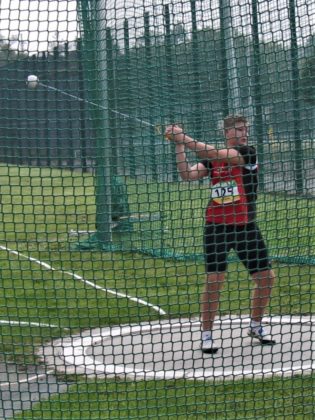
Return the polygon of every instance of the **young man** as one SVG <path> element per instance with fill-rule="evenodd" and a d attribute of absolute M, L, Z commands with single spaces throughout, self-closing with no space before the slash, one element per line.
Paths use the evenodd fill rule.
<path fill-rule="evenodd" d="M 252 296 L 251 319 L 248 335 L 258 340 L 264 345 L 272 345 L 276 343 L 262 325 L 262 319 L 266 308 L 269 303 L 275 276 L 269 261 L 267 249 L 256 222 L 257 176 L 258 168 L 255 148 L 248 145 L 248 127 L 246 117 L 234 115 L 224 118 L 224 131 L 226 142 L 226 148 L 218 149 L 214 146 L 196 141 L 183 132 L 182 128 L 175 125 L 168 126 L 165 131 L 165 137 L 175 143 L 177 167 L 181 178 L 186 181 L 193 181 L 206 177 L 210 177 L 210 200 L 206 210 L 206 220 L 204 234 L 204 243 L 206 270 L 206 281 L 201 301 L 202 333 L 201 350 L 205 353 L 215 353 L 219 350 L 212 337 L 212 333 L 215 317 L 218 311 L 220 291 L 224 282 L 227 265 L 227 258 L 230 250 L 234 249 L 241 261 L 248 270 L 255 284 Z M 192 167 L 186 159 L 186 148 L 196 152 L 197 156 L 203 160 Z"/>

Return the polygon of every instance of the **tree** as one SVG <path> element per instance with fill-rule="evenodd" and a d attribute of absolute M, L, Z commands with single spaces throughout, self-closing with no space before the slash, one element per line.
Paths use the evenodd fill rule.
<path fill-rule="evenodd" d="M 12 48 L 12 42 L 16 42 L 17 41 L 15 38 L 10 40 L 6 39 L 3 35 L 0 34 L 0 67 L 7 65 L 9 61 L 10 62 L 13 61 L 19 58 L 19 52 Z"/>

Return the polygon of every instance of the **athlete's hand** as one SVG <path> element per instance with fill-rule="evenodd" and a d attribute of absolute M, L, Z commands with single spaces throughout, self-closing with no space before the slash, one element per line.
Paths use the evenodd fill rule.
<path fill-rule="evenodd" d="M 167 140 L 173 141 L 177 143 L 181 143 L 184 142 L 185 136 L 185 134 L 182 128 L 177 125 L 170 125 L 166 127 L 164 135 Z"/>

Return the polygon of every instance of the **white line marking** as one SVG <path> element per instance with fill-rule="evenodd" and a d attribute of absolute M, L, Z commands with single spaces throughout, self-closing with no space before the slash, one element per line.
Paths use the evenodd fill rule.
<path fill-rule="evenodd" d="M 66 271 L 62 273 L 64 273 L 74 277 L 75 278 L 89 285 L 94 288 L 114 295 L 118 297 L 126 298 L 137 303 L 150 307 L 162 315 L 166 315 L 166 312 L 159 307 L 149 303 L 141 299 L 117 292 L 110 289 L 103 288 L 89 281 L 84 279 L 80 276 L 74 273 L 73 273 Z"/>
<path fill-rule="evenodd" d="M 118 297 L 125 298 L 137 303 L 151 308 L 157 312 L 162 315 L 166 315 L 166 312 L 156 305 L 154 305 L 143 300 L 132 296 L 117 292 L 113 290 L 101 287 L 94 283 L 89 281 L 78 275 L 69 271 L 64 271 L 56 269 L 47 263 L 41 261 L 27 255 L 25 255 L 15 250 L 0 245 L 0 250 L 4 250 L 17 256 L 24 258 L 41 266 L 49 270 L 62 273 L 63 274 L 67 274 L 76 279 L 98 290 L 104 291 L 106 293 L 112 294 Z"/>
<path fill-rule="evenodd" d="M 29 378 L 28 377 L 24 379 L 17 382 L 12 382 L 0 383 L 0 388 L 8 386 L 12 386 L 17 385 L 24 383 L 29 383 L 37 379 L 41 379 L 41 378 L 49 375 L 55 372 L 54 370 L 51 370 L 43 374 L 37 375 L 35 375 Z"/>
<path fill-rule="evenodd" d="M 0 320 L 0 324 L 5 325 L 27 326 L 41 327 L 56 328 L 65 330 L 69 330 L 69 328 L 61 327 L 57 325 L 51 324 L 42 323 L 30 322 L 21 321 L 5 320 Z"/>

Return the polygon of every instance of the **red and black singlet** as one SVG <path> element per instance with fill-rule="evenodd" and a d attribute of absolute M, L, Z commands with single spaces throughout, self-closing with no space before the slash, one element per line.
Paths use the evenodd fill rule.
<path fill-rule="evenodd" d="M 245 162 L 243 165 L 228 165 L 227 163 L 215 162 L 208 160 L 203 160 L 201 163 L 208 169 L 211 180 L 210 185 L 210 200 L 206 210 L 206 223 L 227 224 L 238 224 L 242 225 L 255 220 L 256 216 L 256 207 L 258 176 L 258 166 L 255 147 L 244 145 L 235 148 L 242 156 Z"/>

